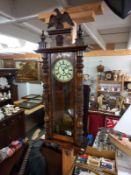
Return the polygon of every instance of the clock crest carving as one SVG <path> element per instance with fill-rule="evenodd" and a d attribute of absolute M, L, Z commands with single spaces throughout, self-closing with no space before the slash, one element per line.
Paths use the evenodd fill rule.
<path fill-rule="evenodd" d="M 71 34 L 72 28 L 64 28 L 59 25 L 56 25 L 56 29 L 47 31 L 53 41 L 55 35 L 56 44 L 57 45 L 45 48 L 45 44 L 43 42 L 43 48 L 40 47 L 37 51 L 38 53 L 42 53 L 43 57 L 43 83 L 44 91 L 45 111 L 45 115 L 44 119 L 45 123 L 45 135 L 47 139 L 57 140 L 67 142 L 74 144 L 78 146 L 82 146 L 83 142 L 83 88 L 82 84 L 83 74 L 82 68 L 83 70 L 83 53 L 87 47 L 86 45 L 75 44 L 68 45 L 64 43 L 66 36 Z M 67 12 L 64 12 L 65 16 L 62 15 L 58 9 L 57 18 L 51 15 L 49 26 L 49 29 L 53 25 L 52 20 L 56 20 L 60 23 L 57 19 L 62 20 L 61 22 L 63 25 L 63 17 L 67 16 L 65 17 L 70 21 L 67 21 L 72 27 L 73 23 Z M 77 43 L 79 43 L 79 36 L 77 37 Z M 58 38 L 63 40 L 58 42 Z M 82 40 L 81 36 L 80 40 Z"/>

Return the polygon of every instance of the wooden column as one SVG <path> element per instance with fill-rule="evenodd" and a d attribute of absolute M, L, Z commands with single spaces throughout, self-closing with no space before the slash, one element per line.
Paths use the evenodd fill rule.
<path fill-rule="evenodd" d="M 43 54 L 43 59 L 42 57 L 43 61 L 43 83 L 44 81 L 43 88 L 43 96 L 45 103 L 45 115 L 44 119 L 45 131 L 46 139 L 48 139 L 52 137 L 52 136 L 51 132 L 52 134 L 51 128 L 52 130 L 50 116 L 51 115 L 50 112 L 51 110 L 49 108 L 50 104 L 49 106 L 50 100 L 49 96 L 50 92 L 49 94 L 50 88 L 49 90 L 50 85 L 49 70 L 49 61 L 48 56 L 50 56 L 46 53 L 47 54 Z"/>
<path fill-rule="evenodd" d="M 76 128 L 75 137 L 75 144 L 80 147 L 83 145 L 83 87 L 82 82 L 83 76 L 82 72 L 83 74 L 83 65 L 82 52 L 78 52 L 76 63 L 76 86 L 75 95 L 76 103 L 75 101 L 76 107 L 75 106 L 76 110 L 76 119 L 77 117 L 76 121 L 75 130 Z"/>
<path fill-rule="evenodd" d="M 63 148 L 62 151 L 62 175 L 69 175 L 69 173 L 73 165 L 74 151 L 73 149 L 67 149 Z"/>

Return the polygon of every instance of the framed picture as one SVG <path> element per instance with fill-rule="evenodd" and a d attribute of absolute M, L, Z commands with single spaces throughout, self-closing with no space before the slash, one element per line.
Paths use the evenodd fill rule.
<path fill-rule="evenodd" d="M 33 99 L 37 97 L 39 97 L 39 95 L 37 94 L 30 94 L 21 98 L 25 99 L 29 99 L 27 100 L 32 99 Z"/>
<path fill-rule="evenodd" d="M 16 77 L 16 81 L 21 82 L 40 82 L 40 75 L 39 62 L 32 60 L 16 60 L 15 63 L 17 69 L 18 69 Z"/>
<path fill-rule="evenodd" d="M 31 102 L 26 101 L 22 103 L 18 106 L 21 108 L 26 109 L 31 109 L 39 105 L 39 104 Z"/>

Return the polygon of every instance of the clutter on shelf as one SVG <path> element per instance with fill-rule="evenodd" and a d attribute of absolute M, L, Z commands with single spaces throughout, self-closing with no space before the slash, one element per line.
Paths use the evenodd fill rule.
<path fill-rule="evenodd" d="M 2 106 L 0 109 L 0 119 L 1 121 L 4 117 L 11 116 L 13 114 L 18 112 L 19 110 L 20 112 L 20 108 L 11 104 L 9 104 Z"/>
<path fill-rule="evenodd" d="M 112 129 L 101 127 L 103 128 L 100 128 L 96 136 L 93 146 L 94 147 L 101 150 L 106 150 L 115 151 L 116 150 L 115 146 L 111 143 L 109 138 L 109 134 L 111 130 Z"/>
<path fill-rule="evenodd" d="M 121 70 L 113 70 L 103 71 L 105 70 L 105 66 L 104 65 L 100 63 L 97 67 L 96 89 L 96 94 L 90 96 L 90 110 L 95 111 L 101 111 L 110 113 L 114 115 L 121 116 L 123 113 L 127 108 L 130 103 L 131 105 L 131 76 Z"/>

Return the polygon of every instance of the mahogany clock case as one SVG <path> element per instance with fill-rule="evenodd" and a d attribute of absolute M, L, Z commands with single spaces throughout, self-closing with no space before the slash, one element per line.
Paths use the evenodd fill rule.
<path fill-rule="evenodd" d="M 74 45 L 69 42 L 65 42 L 68 37 L 71 42 L 71 31 L 74 24 L 72 20 L 67 12 L 62 12 L 58 9 L 55 9 L 54 12 L 55 14 L 50 16 L 49 20 L 48 29 L 48 34 L 52 40 L 52 42 L 48 48 L 47 47 L 44 33 L 42 31 L 41 40 L 43 47 L 38 49 L 37 53 L 43 53 L 43 79 L 45 94 L 44 93 L 45 105 L 45 123 L 46 139 L 51 138 L 58 139 L 62 141 L 67 141 L 75 143 L 76 145 L 80 145 L 82 137 L 83 131 L 82 121 L 83 109 L 83 98 L 82 79 L 83 77 L 82 72 L 83 66 L 82 62 L 83 52 L 88 47 L 83 44 L 82 40 L 82 32 L 80 26 L 77 33 L 76 43 Z M 64 59 L 68 62 L 68 66 L 58 65 Z M 70 26 L 67 28 L 64 27 L 64 21 Z M 49 29 L 53 27 L 55 29 Z M 54 69 L 54 64 L 56 66 Z M 56 71 L 53 70 L 56 68 Z M 70 35 L 70 37 L 67 36 Z"/>
<path fill-rule="evenodd" d="M 55 139 L 57 140 L 69 142 L 81 146 L 82 141 L 83 129 L 82 121 L 83 117 L 83 91 L 82 87 L 83 71 L 82 73 L 83 65 L 82 61 L 83 62 L 82 58 L 83 56 L 83 51 L 88 47 L 84 45 L 80 46 L 72 45 L 71 46 L 67 46 L 50 48 L 41 49 L 37 50 L 38 53 L 42 53 L 43 55 L 43 77 L 44 89 L 45 111 L 45 124 L 46 138 L 49 139 Z M 54 77 L 53 68 L 54 64 L 60 59 L 66 59 L 72 64 L 73 68 L 73 78 L 70 80 L 66 82 L 62 82 L 58 80 Z"/>

